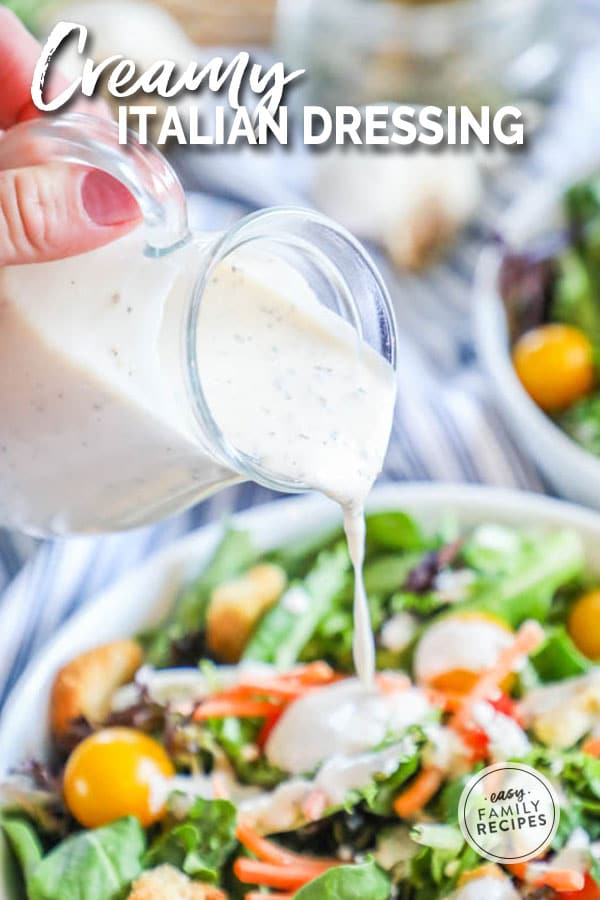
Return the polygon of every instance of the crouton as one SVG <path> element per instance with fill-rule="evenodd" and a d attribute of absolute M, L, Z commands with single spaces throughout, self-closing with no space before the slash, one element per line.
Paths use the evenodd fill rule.
<path fill-rule="evenodd" d="M 169 865 L 164 865 L 143 873 L 134 883 L 127 900 L 226 900 L 226 895 L 218 888 L 198 882 L 191 881 L 186 875 Z"/>
<path fill-rule="evenodd" d="M 132 640 L 120 640 L 97 647 L 74 658 L 59 671 L 55 679 L 51 693 L 50 710 L 51 724 L 54 734 L 59 738 L 66 735 L 72 722 L 82 716 L 92 723 L 102 722 L 110 711 L 111 697 L 118 687 L 130 681 L 142 663 L 142 650 L 139 644 Z"/>
<path fill-rule="evenodd" d="M 207 643 L 213 654 L 220 660 L 226 663 L 237 663 L 257 623 L 264 614 L 279 598 L 283 592 L 286 584 L 286 575 L 281 567 L 271 564 L 261 564 L 250 569 L 242 576 L 223 583 L 213 590 L 207 614 Z"/>

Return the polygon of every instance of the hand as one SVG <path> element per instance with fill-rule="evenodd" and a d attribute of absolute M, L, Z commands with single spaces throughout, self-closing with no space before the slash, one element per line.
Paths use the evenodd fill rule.
<path fill-rule="evenodd" d="M 78 254 L 110 242 L 123 235 L 140 221 L 139 207 L 127 189 L 110 176 L 97 170 L 52 163 L 32 165 L 0 171 L 0 266 L 41 262 Z M 12 12 L 0 6 L 0 129 L 6 130 L 18 123 L 41 115 L 31 101 L 30 89 L 33 71 L 41 49 Z M 49 94 L 65 87 L 55 75 L 48 86 Z"/>

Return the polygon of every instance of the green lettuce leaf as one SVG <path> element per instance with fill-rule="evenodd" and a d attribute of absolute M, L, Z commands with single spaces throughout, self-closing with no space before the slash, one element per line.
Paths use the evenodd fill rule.
<path fill-rule="evenodd" d="M 227 755 L 235 771 L 238 778 L 242 783 L 255 785 L 265 788 L 273 788 L 285 778 L 285 773 L 270 764 L 263 754 L 256 760 L 248 760 L 246 751 L 247 746 L 256 742 L 259 733 L 264 723 L 263 720 L 228 718 L 210 720 L 209 727 L 217 742 Z"/>
<path fill-rule="evenodd" d="M 41 860 L 27 875 L 27 889 L 29 900 L 114 900 L 123 900 L 127 895 L 131 883 L 142 870 L 142 858 L 145 848 L 145 834 L 137 819 L 129 817 L 98 829 L 79 832 L 66 839 Z"/>
<path fill-rule="evenodd" d="M 561 627 L 552 631 L 538 650 L 531 656 L 530 660 L 539 678 L 545 682 L 553 682 L 584 674 L 590 670 L 591 664 L 578 650 L 565 629 Z"/>
<path fill-rule="evenodd" d="M 504 573 L 477 591 L 469 601 L 460 608 L 484 610 L 508 621 L 514 627 L 518 627 L 524 620 L 532 618 L 545 623 L 550 612 L 556 590 L 581 575 L 585 567 L 585 561 L 582 544 L 578 535 L 570 530 L 562 530 L 537 538 L 524 538 L 519 553 L 515 555 L 515 562 L 510 572 Z"/>
<path fill-rule="evenodd" d="M 417 550 L 425 548 L 426 542 L 419 526 L 413 518 L 403 511 L 385 511 L 371 514 L 366 517 L 367 533 L 367 543 L 369 550 L 375 549 L 400 550 Z"/>
<path fill-rule="evenodd" d="M 357 798 L 363 799 L 368 810 L 377 815 L 386 817 L 393 814 L 393 801 L 407 781 L 415 774 L 419 768 L 422 751 L 426 743 L 426 738 L 421 728 L 414 728 L 406 732 L 414 738 L 414 750 L 405 756 L 394 773 L 387 777 L 376 777 L 370 785 L 359 792 L 351 792 L 345 808 L 350 809 L 355 805 Z"/>
<path fill-rule="evenodd" d="M 252 565 L 257 560 L 257 554 L 248 532 L 232 530 L 228 530 L 217 547 L 211 560 L 197 579 L 192 582 L 180 593 L 173 610 L 168 617 L 156 626 L 146 630 L 138 636 L 144 648 L 146 661 L 157 668 L 166 667 L 178 662 L 173 656 L 173 647 L 179 642 L 189 640 L 191 636 L 202 634 L 206 625 L 206 616 L 211 594 L 214 588 L 221 583 L 238 575 Z"/>
<path fill-rule="evenodd" d="M 294 900 L 357 900 L 389 900 L 391 889 L 390 879 L 371 859 L 363 864 L 357 865 L 340 866 L 329 870 L 299 890 L 294 896 Z"/>
<path fill-rule="evenodd" d="M 7 817 L 0 820 L 0 825 L 6 836 L 14 855 L 17 859 L 26 882 L 43 858 L 43 849 L 37 833 L 32 825 L 24 819 Z"/>
<path fill-rule="evenodd" d="M 458 855 L 455 850 L 425 847 L 411 860 L 409 881 L 413 890 L 410 900 L 438 900 L 451 894 L 457 883 L 462 872 L 475 868 L 482 861 L 478 854 L 466 844 Z"/>
<path fill-rule="evenodd" d="M 143 861 L 145 867 L 152 868 L 162 864 L 169 864 L 185 872 L 188 876 L 207 882 L 215 883 L 220 880 L 220 871 L 236 845 L 235 829 L 236 825 L 236 808 L 227 800 L 206 800 L 198 798 L 191 807 L 183 821 L 175 822 L 156 839 L 145 854 Z"/>
<path fill-rule="evenodd" d="M 303 581 L 292 587 L 300 587 L 305 592 L 306 602 L 300 610 L 285 602 L 286 595 L 264 615 L 243 653 L 243 661 L 260 661 L 286 668 L 296 663 L 303 649 L 312 636 L 320 622 L 333 606 L 336 597 L 344 586 L 349 566 L 349 558 L 345 546 L 339 545 L 334 550 L 321 553 L 314 566 Z"/>

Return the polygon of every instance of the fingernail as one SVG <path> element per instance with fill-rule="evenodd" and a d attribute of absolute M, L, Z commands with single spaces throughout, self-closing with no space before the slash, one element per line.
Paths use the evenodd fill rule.
<path fill-rule="evenodd" d="M 101 226 L 113 226 L 136 220 L 140 215 L 139 206 L 127 188 L 114 178 L 105 172 L 94 169 L 87 173 L 84 177 L 81 188 L 81 193 L 83 205 L 88 215 L 93 222 Z"/>

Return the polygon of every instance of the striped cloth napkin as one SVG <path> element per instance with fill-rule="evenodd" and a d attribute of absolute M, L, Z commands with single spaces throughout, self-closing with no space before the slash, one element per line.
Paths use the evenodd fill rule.
<path fill-rule="evenodd" d="M 514 199 L 536 185 L 560 183 L 567 173 L 587 164 L 595 146 L 600 160 L 600 110 L 597 103 L 598 55 L 596 47 L 580 53 L 560 99 L 547 118 L 545 128 L 528 156 L 495 175 L 479 217 L 450 257 L 423 276 L 397 276 L 384 259 L 377 257 L 395 303 L 399 334 L 398 407 L 383 479 L 479 482 L 539 491 L 545 488 L 535 467 L 519 453 L 490 395 L 490 389 L 479 367 L 471 334 L 472 274 L 482 245 L 502 221 L 501 216 Z M 98 538 L 78 538 L 41 543 L 0 530 L 0 707 L 26 664 L 63 622 L 100 590 L 164 545 L 192 529 L 237 510 L 274 499 L 272 492 L 250 483 L 223 491 L 186 513 L 149 528 Z M 209 229 L 221 228 L 254 206 L 304 202 L 297 184 L 288 182 L 290 170 L 296 175 L 302 168 L 288 165 L 279 177 L 276 160 L 257 153 L 247 163 L 258 167 L 251 177 L 245 163 L 218 169 L 216 162 L 203 158 L 197 172 L 182 171 L 186 181 L 205 190 L 189 194 L 193 226 Z M 597 0 L 580 0 L 580 21 L 588 40 L 600 39 L 600 5 Z M 236 201 L 215 199 L 217 193 L 236 197 Z"/>

